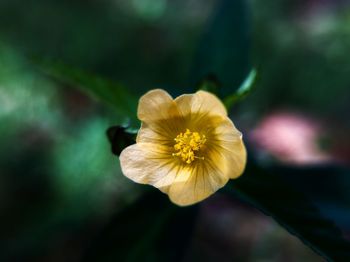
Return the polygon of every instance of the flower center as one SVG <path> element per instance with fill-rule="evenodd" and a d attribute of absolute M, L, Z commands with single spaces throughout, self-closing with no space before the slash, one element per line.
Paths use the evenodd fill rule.
<path fill-rule="evenodd" d="M 186 129 L 186 132 L 182 133 L 182 132 L 174 139 L 176 143 L 174 146 L 175 151 L 178 151 L 172 155 L 175 156 L 181 157 L 182 160 L 188 164 L 192 163 L 196 158 L 203 159 L 205 158 L 203 157 L 199 157 L 195 156 L 195 152 L 200 150 L 203 146 L 206 141 L 206 139 L 205 135 L 201 135 L 197 132 L 192 132 L 188 129 Z"/>

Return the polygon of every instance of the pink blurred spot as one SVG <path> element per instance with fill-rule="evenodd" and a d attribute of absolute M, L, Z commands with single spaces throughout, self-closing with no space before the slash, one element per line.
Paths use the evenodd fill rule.
<path fill-rule="evenodd" d="M 252 132 L 250 137 L 255 145 L 262 150 L 267 152 L 276 158 L 283 162 L 301 165 L 323 163 L 330 160 L 330 156 L 321 150 L 317 142 L 321 134 L 321 126 L 315 121 L 297 113 L 285 112 L 278 112 L 270 115 L 263 119 L 259 125 Z"/>

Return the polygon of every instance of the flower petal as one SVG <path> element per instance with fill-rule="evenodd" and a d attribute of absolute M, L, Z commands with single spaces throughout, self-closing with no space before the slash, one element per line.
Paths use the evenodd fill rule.
<path fill-rule="evenodd" d="M 138 117 L 141 121 L 150 122 L 165 119 L 167 119 L 179 116 L 179 112 L 175 103 L 171 96 L 165 91 L 160 89 L 156 89 L 148 92 L 140 98 L 139 102 L 138 111 L 137 113 Z"/>
<path fill-rule="evenodd" d="M 179 118 L 173 118 L 171 119 L 166 119 L 159 121 L 146 122 L 142 122 L 141 127 L 139 131 L 136 139 L 137 143 L 152 143 L 169 146 L 174 146 L 174 139 L 179 133 L 183 131 L 183 124 Z"/>
<path fill-rule="evenodd" d="M 148 143 L 139 143 L 130 146 L 123 150 L 120 156 L 120 160 L 122 172 L 124 175 L 135 182 L 143 184 L 150 184 L 164 191 L 165 191 L 175 178 L 177 171 L 177 167 L 174 162 L 174 159 L 171 154 L 171 148 L 165 146 Z"/>
<path fill-rule="evenodd" d="M 220 171 L 209 164 L 204 162 L 193 165 L 184 166 L 178 170 L 178 174 L 170 187 L 168 193 L 171 201 L 178 205 L 183 206 L 194 204 L 208 197 L 226 184 L 228 180 Z"/>
<path fill-rule="evenodd" d="M 188 94 L 182 95 L 176 98 L 175 101 L 179 109 L 183 116 L 186 116 L 190 114 L 199 114 L 197 113 L 227 116 L 227 112 L 225 107 L 221 101 L 214 95 L 208 92 L 204 91 L 199 91 L 194 94 Z"/>
<path fill-rule="evenodd" d="M 228 118 L 215 128 L 213 136 L 214 138 L 209 139 L 208 152 L 209 158 L 216 159 L 212 161 L 228 178 L 236 178 L 240 176 L 243 172 L 246 164 L 247 153 L 242 139 L 242 135 L 235 127 L 231 120 Z M 218 165 L 217 158 L 224 158 L 225 164 Z"/>

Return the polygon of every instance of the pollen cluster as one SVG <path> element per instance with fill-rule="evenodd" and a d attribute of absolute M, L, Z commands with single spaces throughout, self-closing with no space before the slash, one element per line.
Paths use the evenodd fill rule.
<path fill-rule="evenodd" d="M 177 156 L 181 158 L 182 160 L 188 164 L 192 163 L 196 158 L 203 159 L 205 158 L 203 157 L 196 157 L 195 152 L 200 150 L 203 146 L 206 141 L 206 139 L 205 135 L 201 135 L 197 132 L 192 132 L 188 129 L 186 129 L 186 132 L 182 133 L 182 132 L 174 139 L 176 143 L 174 146 L 175 151 L 178 151 L 175 153 L 173 153 L 173 156 Z"/>

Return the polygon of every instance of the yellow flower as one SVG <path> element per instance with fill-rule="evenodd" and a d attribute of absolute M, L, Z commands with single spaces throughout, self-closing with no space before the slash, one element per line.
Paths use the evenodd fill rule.
<path fill-rule="evenodd" d="M 125 176 L 138 183 L 152 185 L 168 195 L 171 201 L 178 205 L 184 206 L 193 204 L 206 198 L 222 187 L 231 179 L 239 177 L 243 172 L 246 162 L 246 151 L 242 139 L 242 134 L 237 130 L 232 122 L 228 117 L 225 107 L 217 97 L 205 91 L 199 91 L 194 94 L 186 94 L 173 99 L 165 90 L 157 89 L 150 91 L 140 98 L 138 109 L 138 117 L 142 122 L 135 144 L 130 146 L 123 150 L 120 156 L 120 160 L 122 171 Z"/>

